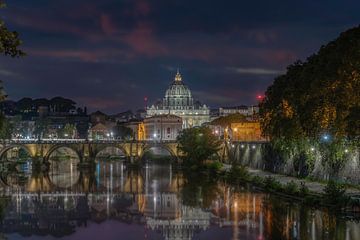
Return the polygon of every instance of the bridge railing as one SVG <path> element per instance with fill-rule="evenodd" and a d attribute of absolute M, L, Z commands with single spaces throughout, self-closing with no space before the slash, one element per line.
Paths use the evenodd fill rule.
<path fill-rule="evenodd" d="M 10 139 L 2 140 L 1 139 L 0 144 L 69 144 L 84 143 L 105 144 L 109 144 L 114 143 L 112 144 L 121 143 L 176 143 L 176 140 L 132 140 L 110 139 L 102 139 L 98 140 L 90 139 L 48 139 L 44 138 L 42 139 Z"/>

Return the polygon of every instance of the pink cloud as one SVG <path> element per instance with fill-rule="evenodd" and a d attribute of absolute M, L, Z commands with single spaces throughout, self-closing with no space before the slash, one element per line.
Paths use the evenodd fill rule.
<path fill-rule="evenodd" d="M 83 61 L 94 62 L 102 61 L 112 57 L 116 57 L 121 56 L 121 60 L 130 60 L 134 57 L 127 52 L 117 49 L 110 49 L 88 50 L 77 50 L 69 49 L 59 50 L 37 49 L 26 49 L 27 54 L 30 56 L 36 56 L 45 57 L 79 59 Z"/>
<path fill-rule="evenodd" d="M 150 13 L 151 9 L 148 1 L 142 0 L 137 0 L 135 4 L 135 9 L 134 7 L 135 15 L 139 15 L 146 16 Z"/>
<path fill-rule="evenodd" d="M 252 30 L 247 33 L 247 35 L 248 39 L 256 41 L 257 43 L 264 44 L 275 42 L 278 38 L 278 34 L 275 31 L 271 30 Z"/>
<path fill-rule="evenodd" d="M 100 17 L 100 23 L 102 31 L 108 36 L 114 35 L 117 31 L 117 29 L 115 25 L 115 23 L 113 23 L 110 16 L 106 14 L 101 14 Z"/>
<path fill-rule="evenodd" d="M 154 56 L 167 55 L 168 51 L 164 45 L 155 37 L 154 31 L 151 25 L 145 22 L 140 22 L 135 29 L 121 37 L 121 40 L 130 46 L 131 46 L 134 51 L 139 54 L 143 54 L 149 56 Z"/>

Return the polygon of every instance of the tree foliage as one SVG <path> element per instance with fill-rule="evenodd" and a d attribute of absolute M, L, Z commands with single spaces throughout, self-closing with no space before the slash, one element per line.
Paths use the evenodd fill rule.
<path fill-rule="evenodd" d="M 17 57 L 25 55 L 25 54 L 22 50 L 18 49 L 22 42 L 19 38 L 19 34 L 15 31 L 12 31 L 8 29 L 5 25 L 4 20 L 3 22 L 0 18 L 0 53 L 6 55 L 13 57 Z M 2 1 L 0 1 L 0 8 L 1 8 L 5 7 L 5 3 Z"/>
<path fill-rule="evenodd" d="M 321 47 L 319 51 L 308 58 L 305 62 L 298 61 L 288 66 L 286 74 L 277 77 L 272 85 L 267 89 L 264 100 L 260 103 L 260 121 L 263 134 L 271 139 L 274 146 L 285 151 L 293 151 L 291 156 L 308 154 L 310 149 L 315 146 L 322 154 L 323 159 L 329 168 L 338 171 L 346 159 L 346 150 L 350 142 L 359 145 L 360 123 L 360 26 L 343 33 L 335 40 Z M 325 134 L 331 138 L 329 141 L 322 141 Z"/>
<path fill-rule="evenodd" d="M 358 135 L 358 130 L 354 130 L 355 125 L 359 125 L 360 91 L 360 27 L 356 27 L 343 33 L 335 40 L 322 47 L 317 54 L 312 55 L 304 62 L 296 62 L 287 68 L 287 73 L 276 78 L 273 84 L 267 89 L 265 98 L 261 105 L 260 114 L 263 133 L 273 139 L 283 138 L 292 139 L 297 139 L 301 137 L 317 138 L 324 133 L 328 133 L 335 137 L 340 139 L 351 136 Z"/>
<path fill-rule="evenodd" d="M 191 164 L 201 164 L 211 156 L 217 153 L 220 147 L 221 142 L 217 138 L 214 134 L 213 136 L 211 129 L 207 127 L 200 127 L 196 128 L 190 128 L 182 130 L 177 139 L 179 144 L 179 150 L 183 152 L 186 156 L 185 160 Z"/>
<path fill-rule="evenodd" d="M 13 124 L 7 119 L 6 118 L 3 114 L 0 114 L 0 139 L 11 139 L 11 135 L 13 131 Z"/>

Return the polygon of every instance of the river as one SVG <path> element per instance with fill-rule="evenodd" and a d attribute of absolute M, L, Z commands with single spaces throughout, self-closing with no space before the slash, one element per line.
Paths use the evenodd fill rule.
<path fill-rule="evenodd" d="M 315 209 L 282 199 L 277 196 L 257 191 L 246 185 L 236 187 L 227 185 L 210 174 L 186 173 L 171 165 L 148 163 L 137 169 L 131 169 L 122 161 L 97 160 L 95 171 L 78 170 L 76 161 L 71 159 L 52 161 L 48 172 L 32 172 L 30 161 L 19 165 L 15 169 L 2 172 L 1 177 L 2 197 L 0 201 L 1 232 L 0 239 L 56 239 L 60 237 L 64 239 L 188 239 L 200 240 L 251 239 L 257 240 L 266 239 L 313 239 L 360 240 L 360 223 L 350 217 L 338 216 L 326 209 Z"/>

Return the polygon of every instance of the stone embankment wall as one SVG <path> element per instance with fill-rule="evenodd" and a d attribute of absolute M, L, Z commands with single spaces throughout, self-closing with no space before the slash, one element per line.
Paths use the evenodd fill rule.
<path fill-rule="evenodd" d="M 329 167 L 319 153 L 316 153 L 315 159 L 313 163 L 313 167 L 311 169 L 306 166 L 305 161 L 299 163 L 299 158 L 290 156 L 285 159 L 276 154 L 271 148 L 270 144 L 240 144 L 233 147 L 230 153 L 230 158 L 239 163 L 246 166 L 257 169 L 260 169 L 272 172 L 294 176 L 308 176 L 320 180 L 324 180 L 335 179 L 341 182 L 355 184 L 360 184 L 360 151 L 359 149 L 349 153 L 342 166 L 334 170 Z"/>

